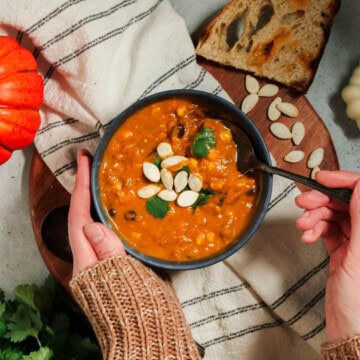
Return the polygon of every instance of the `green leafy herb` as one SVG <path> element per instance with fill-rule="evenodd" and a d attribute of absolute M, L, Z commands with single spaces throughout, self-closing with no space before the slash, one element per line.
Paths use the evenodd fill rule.
<path fill-rule="evenodd" d="M 160 168 L 161 162 L 162 160 L 160 156 L 157 156 L 154 162 L 154 166 L 155 165 L 159 168 Z"/>
<path fill-rule="evenodd" d="M 201 189 L 199 193 L 199 195 L 196 201 L 191 207 L 194 211 L 198 206 L 201 206 L 207 204 L 209 198 L 215 194 L 215 193 L 213 190 L 209 189 Z"/>
<path fill-rule="evenodd" d="M 54 355 L 52 350 L 47 347 L 43 347 L 38 350 L 39 351 L 32 352 L 28 355 L 23 356 L 23 360 L 48 360 L 52 358 L 53 356 Z"/>
<path fill-rule="evenodd" d="M 0 360 L 46 360 L 55 359 L 60 360 L 77 359 L 81 360 L 92 359 L 97 360 L 102 358 L 99 346 L 88 320 L 78 306 L 73 303 L 50 276 L 41 286 L 33 285 L 18 285 L 14 291 L 14 300 L 6 300 L 3 292 L 0 288 Z"/>
<path fill-rule="evenodd" d="M 176 172 L 176 174 L 180 172 L 180 171 L 184 171 L 189 175 L 191 171 L 190 172 L 190 168 L 186 165 L 184 165 L 180 170 Z"/>
<path fill-rule="evenodd" d="M 155 196 L 146 201 L 146 208 L 148 212 L 156 218 L 164 218 L 167 214 L 169 210 L 169 205 L 167 201 L 161 199 L 157 196 Z"/>
<path fill-rule="evenodd" d="M 192 154 L 196 157 L 198 158 L 202 158 L 206 157 L 209 153 L 209 149 L 211 148 L 215 148 L 216 145 L 215 136 L 214 132 L 211 129 L 207 128 L 202 128 L 195 136 L 194 141 L 191 147 Z"/>

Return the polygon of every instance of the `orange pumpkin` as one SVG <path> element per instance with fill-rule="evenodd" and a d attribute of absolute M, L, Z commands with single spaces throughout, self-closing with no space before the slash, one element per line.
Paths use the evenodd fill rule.
<path fill-rule="evenodd" d="M 42 76 L 37 71 L 37 64 L 31 52 L 19 45 L 13 38 L 5 36 L 0 36 L 0 165 L 8 160 L 14 150 L 23 149 L 31 144 L 40 125 L 40 116 L 38 111 L 42 105 L 44 88 Z"/>

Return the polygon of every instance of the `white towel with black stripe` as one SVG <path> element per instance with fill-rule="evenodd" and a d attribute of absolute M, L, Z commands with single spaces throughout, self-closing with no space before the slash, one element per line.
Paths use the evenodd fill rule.
<path fill-rule="evenodd" d="M 45 100 L 41 111 L 42 123 L 35 140 L 36 149 L 65 189 L 72 191 L 76 168 L 75 156 L 78 148 L 85 148 L 94 153 L 99 140 L 110 121 L 125 108 L 137 100 L 159 91 L 180 88 L 194 88 L 227 97 L 218 82 L 209 74 L 197 65 L 193 45 L 183 20 L 172 8 L 168 0 L 85 0 L 21 1 L 1 0 L 0 32 L 12 36 L 34 53 L 45 82 Z M 273 195 L 270 208 L 260 231 L 243 249 L 224 262 L 201 270 L 172 273 L 173 282 L 196 341 L 205 348 L 205 359 L 318 359 L 320 342 L 324 340 L 324 290 L 328 258 L 320 244 L 305 246 L 300 243 L 294 222 L 299 213 L 294 204 L 294 198 L 298 191 L 294 184 L 286 180 L 275 178 Z"/>

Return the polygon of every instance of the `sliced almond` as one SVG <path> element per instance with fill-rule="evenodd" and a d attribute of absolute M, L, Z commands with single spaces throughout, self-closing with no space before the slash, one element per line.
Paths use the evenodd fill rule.
<path fill-rule="evenodd" d="M 270 132 L 276 137 L 280 139 L 291 139 L 292 135 L 292 134 L 290 130 L 286 125 L 282 123 L 277 122 L 270 125 Z"/>
<path fill-rule="evenodd" d="M 171 146 L 172 145 L 166 142 L 162 142 L 158 144 L 157 148 L 157 152 L 160 157 L 161 158 L 163 159 L 173 155 L 173 151 Z"/>
<path fill-rule="evenodd" d="M 179 194 L 177 198 L 177 205 L 181 207 L 188 207 L 194 204 L 198 198 L 199 194 L 200 193 L 190 190 L 186 190 Z"/>
<path fill-rule="evenodd" d="M 295 145 L 299 145 L 304 138 L 305 134 L 305 128 L 302 122 L 295 122 L 293 126 L 292 127 L 291 134 L 292 132 L 292 140 L 294 144 Z"/>
<path fill-rule="evenodd" d="M 315 181 L 315 176 L 318 171 L 320 171 L 320 168 L 319 167 L 316 167 L 312 168 L 310 176 L 312 180 L 313 178 Z"/>
<path fill-rule="evenodd" d="M 163 200 L 168 201 L 172 201 L 176 200 L 177 196 L 177 193 L 173 190 L 169 190 L 166 189 L 162 190 L 156 195 Z"/>
<path fill-rule="evenodd" d="M 255 107 L 259 100 L 259 96 L 256 94 L 248 94 L 243 100 L 241 105 L 241 109 L 244 113 L 248 113 L 249 112 Z"/>
<path fill-rule="evenodd" d="M 174 155 L 164 159 L 161 163 L 161 168 L 169 168 L 179 164 L 182 162 L 184 162 L 188 159 L 186 157 L 178 155 Z"/>
<path fill-rule="evenodd" d="M 174 187 L 176 192 L 178 193 L 180 192 L 187 186 L 188 182 L 188 173 L 185 171 L 181 171 L 177 173 L 174 179 Z"/>
<path fill-rule="evenodd" d="M 149 162 L 144 162 L 142 167 L 144 176 L 150 181 L 153 182 L 158 182 L 160 179 L 160 171 L 158 167 L 154 164 Z"/>
<path fill-rule="evenodd" d="M 299 114 L 299 112 L 296 106 L 291 103 L 287 102 L 282 102 L 276 105 L 276 106 L 279 111 L 283 114 L 289 117 L 297 117 Z"/>
<path fill-rule="evenodd" d="M 281 103 L 282 101 L 281 97 L 276 97 L 270 104 L 268 108 L 267 115 L 269 119 L 269 120 L 274 121 L 278 120 L 280 118 L 281 114 L 281 112 L 277 109 L 277 105 Z"/>
<path fill-rule="evenodd" d="M 322 148 L 318 148 L 312 152 L 309 157 L 307 163 L 307 167 L 311 169 L 312 169 L 319 166 L 323 160 L 324 156 L 324 149 Z"/>
<path fill-rule="evenodd" d="M 279 91 L 279 87 L 274 84 L 267 84 L 260 88 L 260 89 L 258 92 L 258 96 L 261 97 L 270 97 L 275 96 Z"/>
<path fill-rule="evenodd" d="M 158 193 L 161 189 L 160 187 L 156 185 L 151 184 L 145 186 L 140 189 L 139 189 L 137 193 L 140 198 L 146 199 L 150 198 Z"/>
<path fill-rule="evenodd" d="M 202 188 L 203 182 L 201 177 L 199 176 L 201 175 L 196 175 L 191 173 L 189 176 L 188 183 L 190 189 L 194 191 L 199 192 Z"/>
<path fill-rule="evenodd" d="M 173 187 L 173 181 L 174 183 L 173 177 L 171 172 L 165 168 L 162 168 L 160 172 L 160 176 L 162 184 L 164 185 L 166 189 L 171 190 Z"/>
<path fill-rule="evenodd" d="M 260 86 L 259 83 L 256 78 L 250 75 L 246 75 L 245 80 L 245 87 L 248 93 L 252 94 L 256 94 L 259 90 Z"/>
<path fill-rule="evenodd" d="M 303 151 L 297 150 L 295 150 L 290 152 L 284 157 L 284 161 L 291 163 L 296 163 L 300 161 L 304 158 L 305 155 Z"/>

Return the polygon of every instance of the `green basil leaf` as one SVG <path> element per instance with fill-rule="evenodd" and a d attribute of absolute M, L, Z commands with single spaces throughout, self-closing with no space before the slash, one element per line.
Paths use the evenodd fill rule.
<path fill-rule="evenodd" d="M 146 208 L 148 212 L 156 218 L 164 218 L 167 214 L 169 210 L 169 206 L 167 201 L 160 199 L 157 195 L 146 201 Z"/>
<path fill-rule="evenodd" d="M 190 171 L 191 172 L 189 167 L 186 165 L 184 165 L 180 170 L 176 172 L 176 174 L 180 172 L 180 171 L 184 171 L 189 175 L 190 175 Z"/>
<path fill-rule="evenodd" d="M 159 168 L 160 168 L 161 162 L 162 160 L 160 156 L 157 156 L 154 162 L 154 166 L 155 165 Z"/>
<path fill-rule="evenodd" d="M 197 133 L 196 133 L 193 144 L 192 143 L 191 150 L 193 155 L 198 158 L 202 158 L 206 157 L 209 153 L 209 148 L 215 148 L 216 145 L 215 136 L 214 132 L 211 129 L 207 128 L 203 128 Z"/>
<path fill-rule="evenodd" d="M 204 189 L 200 190 L 198 198 L 194 204 L 190 207 L 194 210 L 199 206 L 201 206 L 207 204 L 209 198 L 215 194 L 215 193 L 213 190 L 209 189 Z"/>

